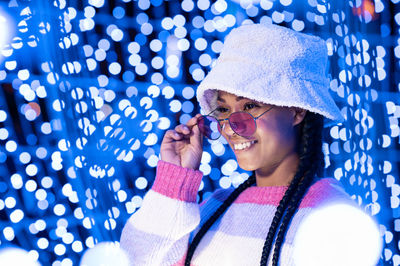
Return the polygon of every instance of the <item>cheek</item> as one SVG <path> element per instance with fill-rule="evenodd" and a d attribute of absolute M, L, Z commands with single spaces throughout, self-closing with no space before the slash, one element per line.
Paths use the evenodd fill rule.
<path fill-rule="evenodd" d="M 282 146 L 291 142 L 295 139 L 294 136 L 294 128 L 286 122 L 281 122 L 286 120 L 277 120 L 273 121 L 264 121 L 258 124 L 257 130 L 262 142 L 266 142 L 270 145 L 277 145 Z"/>

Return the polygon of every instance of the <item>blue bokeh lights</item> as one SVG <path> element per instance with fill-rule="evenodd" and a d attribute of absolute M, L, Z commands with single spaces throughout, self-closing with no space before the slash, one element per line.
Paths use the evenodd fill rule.
<path fill-rule="evenodd" d="M 160 0 L 118 1 L 90 0 L 77 4 L 66 1 L 11 1 L 0 7 L 0 241 L 0 263 L 11 254 L 20 254 L 26 265 L 77 265 L 81 259 L 95 260 L 97 252 L 85 253 L 90 248 L 101 251 L 108 245 L 115 254 L 121 254 L 117 243 L 106 243 L 118 240 L 126 219 L 140 208 L 144 194 L 152 186 L 162 137 L 166 130 L 200 112 L 195 96 L 196 86 L 213 66 L 223 46 L 223 39 L 230 30 L 238 25 L 255 22 L 280 24 L 298 31 L 319 35 L 327 41 L 330 58 L 331 92 L 346 119 L 344 123 L 326 129 L 324 149 L 327 174 L 340 180 L 354 200 L 379 222 L 380 236 L 383 240 L 382 264 L 399 265 L 400 195 L 398 157 L 400 129 L 399 73 L 400 39 L 398 32 L 400 25 L 399 1 L 328 1 L 306 0 L 214 1 L 204 0 L 164 1 Z M 215 141 L 206 141 L 200 168 L 205 175 L 199 191 L 199 200 L 206 199 L 215 188 L 237 186 L 250 175 L 239 168 L 224 140 Z"/>

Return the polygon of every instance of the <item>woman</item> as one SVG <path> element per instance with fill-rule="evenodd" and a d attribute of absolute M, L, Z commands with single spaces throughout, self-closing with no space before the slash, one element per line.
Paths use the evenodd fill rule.
<path fill-rule="evenodd" d="M 201 107 L 208 116 L 196 115 L 185 125 L 179 125 L 166 133 L 161 145 L 161 159 L 158 164 L 156 179 L 151 190 L 146 194 L 141 207 L 129 220 L 122 233 L 121 245 L 128 253 L 133 265 L 245 265 L 293 265 L 293 239 L 300 223 L 314 208 L 335 200 L 348 201 L 348 197 L 335 180 L 330 178 L 321 179 L 316 177 L 323 167 L 322 138 L 323 116 L 333 123 L 343 120 L 340 112 L 328 92 L 328 80 L 325 74 L 327 59 L 326 45 L 321 39 L 274 25 L 258 25 L 242 26 L 231 31 L 225 40 L 224 47 L 214 67 L 199 86 L 197 96 Z M 244 170 L 253 171 L 253 175 L 236 189 L 218 190 L 205 202 L 197 205 L 196 198 L 202 175 L 199 169 L 202 154 L 203 136 L 215 139 L 221 134 L 233 150 L 239 165 Z"/>

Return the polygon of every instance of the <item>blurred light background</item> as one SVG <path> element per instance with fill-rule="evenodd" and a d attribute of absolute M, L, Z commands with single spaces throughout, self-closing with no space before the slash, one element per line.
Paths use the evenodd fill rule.
<path fill-rule="evenodd" d="M 373 216 L 380 225 L 380 234 L 384 242 L 380 262 L 385 265 L 400 265 L 400 188 L 399 184 L 400 136 L 399 122 L 400 110 L 399 60 L 400 56 L 400 0 L 361 0 L 341 1 L 307 0 L 216 0 L 109 0 L 39 0 L 31 1 L 13 0 L 0 2 L 0 257 L 9 249 L 22 254 L 35 265 L 78 265 L 85 251 L 99 243 L 118 241 L 123 226 L 128 217 L 140 207 L 142 198 L 153 182 L 162 136 L 167 129 L 187 120 L 200 111 L 195 98 L 196 87 L 213 65 L 221 50 L 224 37 L 231 29 L 241 24 L 254 22 L 280 24 L 295 30 L 320 36 L 327 41 L 330 58 L 331 92 L 347 120 L 342 124 L 326 129 L 324 148 L 327 174 L 340 180 L 354 200 Z M 206 143 L 200 169 L 205 173 L 199 192 L 199 202 L 219 187 L 237 186 L 250 175 L 239 168 L 223 139 Z"/>

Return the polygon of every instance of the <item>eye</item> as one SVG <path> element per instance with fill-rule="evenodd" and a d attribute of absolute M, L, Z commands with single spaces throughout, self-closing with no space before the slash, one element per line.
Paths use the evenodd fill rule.
<path fill-rule="evenodd" d="M 228 112 L 228 109 L 224 107 L 220 107 L 222 106 L 218 107 L 215 109 L 215 113 L 218 114 L 224 113 Z"/>
<path fill-rule="evenodd" d="M 251 110 L 251 109 L 260 107 L 259 105 L 253 102 L 249 103 L 246 103 L 244 106 L 244 110 Z"/>

